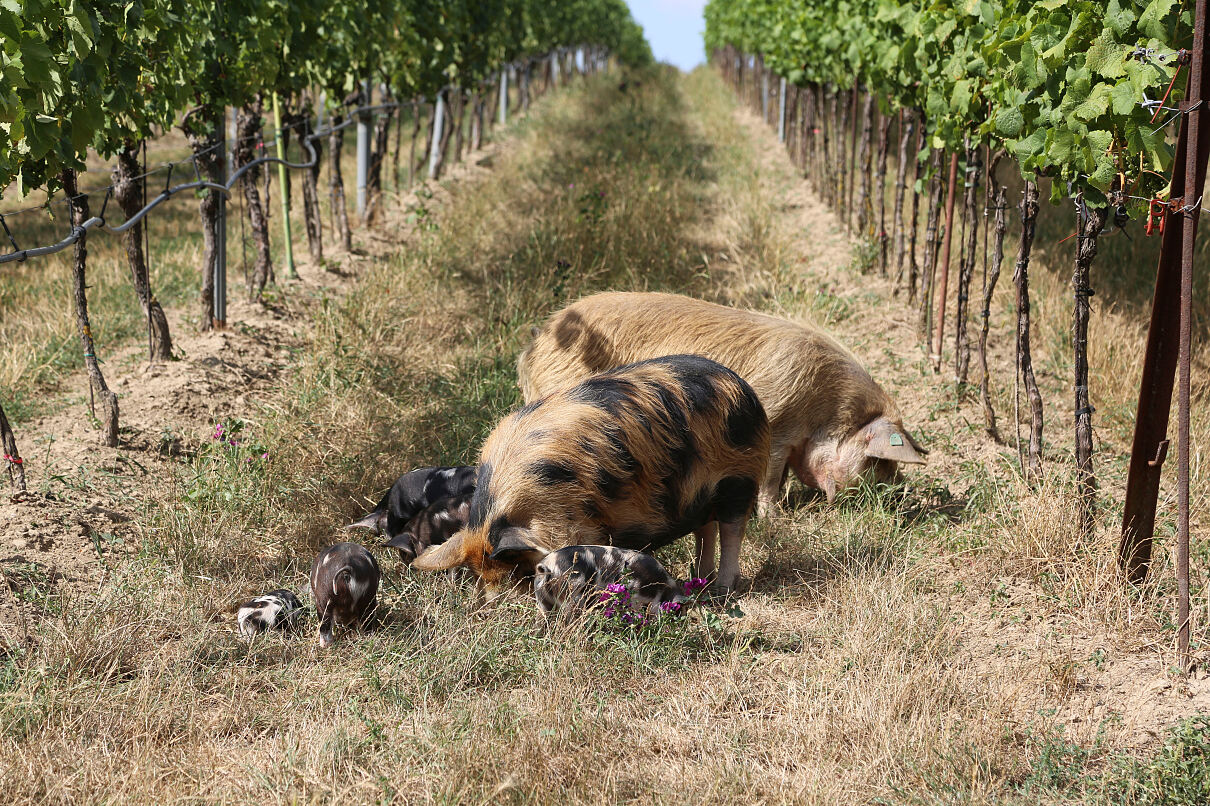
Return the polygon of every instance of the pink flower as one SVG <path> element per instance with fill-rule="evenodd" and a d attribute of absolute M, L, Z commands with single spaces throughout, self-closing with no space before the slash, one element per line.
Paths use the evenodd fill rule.
<path fill-rule="evenodd" d="M 212 438 L 216 440 L 221 440 L 224 432 L 224 428 L 221 423 L 216 425 Z"/>
<path fill-rule="evenodd" d="M 661 603 L 660 607 L 662 612 L 667 613 L 678 613 L 681 611 L 682 607 L 681 603 L 673 601 Z"/>
<path fill-rule="evenodd" d="M 701 578 L 693 578 L 684 583 L 684 591 L 686 595 L 691 595 L 703 589 L 709 585 L 708 580 Z"/>
<path fill-rule="evenodd" d="M 612 583 L 607 586 L 606 590 L 612 594 L 620 594 L 626 592 L 626 586 L 620 583 Z"/>

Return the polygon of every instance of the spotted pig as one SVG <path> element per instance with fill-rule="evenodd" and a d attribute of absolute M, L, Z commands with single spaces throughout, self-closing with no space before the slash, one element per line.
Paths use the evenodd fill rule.
<path fill-rule="evenodd" d="M 474 492 L 476 468 L 463 466 L 444 467 L 422 467 L 401 475 L 373 510 L 345 529 L 368 528 L 389 539 L 401 533 L 407 524 L 425 508 L 441 500 Z"/>
<path fill-rule="evenodd" d="M 580 545 L 566 547 L 547 555 L 537 564 L 534 581 L 534 593 L 539 607 L 546 613 L 565 605 L 580 606 L 593 603 L 610 584 L 624 585 L 629 594 L 629 602 L 632 609 L 641 612 L 668 602 L 684 603 L 688 600 L 683 591 L 683 585 L 670 575 L 658 560 L 646 553 L 611 546 Z"/>
<path fill-rule="evenodd" d="M 485 442 L 467 528 L 416 558 L 415 567 L 432 571 L 461 566 L 469 568 L 492 597 L 519 577 L 530 576 L 543 556 L 571 544 L 610 544 L 633 550 L 651 550 L 696 530 L 699 537 L 698 576 L 713 572 L 716 533 L 723 539 L 716 586 L 731 591 L 738 577 L 740 544 L 768 457 L 769 431 L 764 411 L 750 386 L 728 368 L 700 356 L 677 355 L 638 362 L 606 372 L 529 404 L 500 422 Z"/>
<path fill-rule="evenodd" d="M 472 494 L 466 494 L 441 500 L 429 506 L 414 517 L 401 531 L 384 545 L 396 548 L 404 565 L 412 563 L 416 556 L 432 546 L 446 542 L 450 537 L 466 525 L 469 516 Z"/>
<path fill-rule="evenodd" d="M 291 630 L 297 627 L 302 615 L 303 605 L 290 590 L 278 589 L 247 601 L 239 606 L 236 616 L 239 634 L 246 640 L 252 640 L 258 633 L 270 630 Z"/>
<path fill-rule="evenodd" d="M 366 626 L 374 611 L 380 578 L 379 568 L 372 554 L 359 544 L 345 542 L 330 546 L 322 551 L 315 560 L 311 574 L 311 586 L 319 619 L 319 642 L 321 648 L 327 648 L 335 642 L 334 629 L 340 627 L 358 628 Z"/>
<path fill-rule="evenodd" d="M 900 463 L 924 463 L 926 452 L 905 429 L 897 405 L 852 354 L 821 329 L 764 314 L 743 311 L 674 294 L 601 293 L 579 300 L 550 317 L 518 360 L 520 386 L 527 402 L 570 386 L 591 375 L 620 364 L 672 353 L 699 353 L 730 367 L 752 385 L 768 415 L 771 432 L 770 456 L 761 487 L 762 508 L 776 502 L 790 468 L 806 486 L 821 489 L 829 501 L 868 472 L 877 480 L 891 479 Z"/>

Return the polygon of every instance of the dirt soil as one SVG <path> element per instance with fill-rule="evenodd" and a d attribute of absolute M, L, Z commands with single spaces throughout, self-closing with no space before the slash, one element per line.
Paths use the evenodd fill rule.
<path fill-rule="evenodd" d="M 89 383 L 82 371 L 63 381 L 62 392 L 46 402 L 52 413 L 18 424 L 14 429 L 26 472 L 27 493 L 15 493 L 4 478 L 0 501 L 0 646 L 20 639 L 33 615 L 52 593 L 66 602 L 96 594 L 104 584 L 109 565 L 137 551 L 142 539 L 138 516 L 156 488 L 176 472 L 174 468 L 214 434 L 216 424 L 233 417 L 248 419 L 266 394 L 287 377 L 293 353 L 303 346 L 312 311 L 321 299 L 339 297 L 357 278 L 360 269 L 406 248 L 411 228 L 408 216 L 419 200 L 417 192 L 433 195 L 423 203 L 438 204 L 461 182 L 489 169 L 494 155 L 508 143 L 489 143 L 460 164 L 451 165 L 440 183 L 427 183 L 406 194 L 386 193 L 381 214 L 373 229 L 354 227 L 354 253 L 339 254 L 330 229 L 325 227 L 328 266 L 310 263 L 304 247 L 295 251 L 299 280 L 279 281 L 280 293 L 268 295 L 266 303 L 250 303 L 238 281 L 228 291 L 228 328 L 201 334 L 185 323 L 182 310 L 167 310 L 176 359 L 166 364 L 148 364 L 141 344 L 106 356 L 105 345 L 97 345 L 107 383 L 119 398 L 120 446 L 114 449 L 100 445 L 100 432 L 89 411 Z"/>

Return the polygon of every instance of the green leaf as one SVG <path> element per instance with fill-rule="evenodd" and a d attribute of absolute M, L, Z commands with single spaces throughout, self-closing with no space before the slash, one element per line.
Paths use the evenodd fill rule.
<path fill-rule="evenodd" d="M 995 128 L 998 133 L 1006 137 L 1013 138 L 1019 135 L 1024 125 L 1024 118 L 1020 109 L 1012 107 L 998 109 L 995 116 Z"/>
<path fill-rule="evenodd" d="M 1130 83 L 1121 83 L 1116 85 L 1111 89 L 1110 93 L 1112 109 L 1114 114 L 1120 116 L 1126 116 L 1131 114 L 1139 101 Z"/>
<path fill-rule="evenodd" d="M 1073 114 L 1081 120 L 1090 121 L 1104 114 L 1109 109 L 1111 88 L 1109 84 L 1097 83 L 1092 89 L 1086 99 L 1073 110 Z"/>
<path fill-rule="evenodd" d="M 1167 28 L 1164 23 L 1164 19 L 1176 3 L 1176 0 L 1152 0 L 1140 15 L 1137 26 L 1140 32 L 1150 37 L 1166 40 L 1168 36 Z"/>
<path fill-rule="evenodd" d="M 1131 25 L 1135 22 L 1136 17 L 1128 2 L 1127 8 L 1123 8 L 1117 0 L 1110 0 L 1105 12 L 1104 21 L 1108 31 L 1121 39 L 1129 34 Z"/>
<path fill-rule="evenodd" d="M 1010 147 L 1019 161 L 1024 162 L 1027 158 L 1041 153 L 1046 143 L 1046 132 L 1042 129 L 1036 129 L 1024 138 L 1010 143 Z"/>
<path fill-rule="evenodd" d="M 1106 29 L 1092 44 L 1086 53 L 1085 64 L 1090 70 L 1106 78 L 1117 78 L 1125 75 L 1125 59 L 1130 51 L 1128 47 L 1114 42 L 1110 36 L 1110 32 Z"/>

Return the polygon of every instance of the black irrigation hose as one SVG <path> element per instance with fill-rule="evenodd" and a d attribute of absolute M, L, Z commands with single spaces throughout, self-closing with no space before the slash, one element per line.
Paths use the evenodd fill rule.
<path fill-rule="evenodd" d="M 229 198 L 236 182 L 247 171 L 262 164 L 279 163 L 290 169 L 299 170 L 312 169 L 319 158 L 311 142 L 351 125 L 373 112 L 400 108 L 399 102 L 390 102 L 345 111 L 346 119 L 338 126 L 331 126 L 313 133 L 302 142 L 311 157 L 304 163 L 294 163 L 274 157 L 262 157 L 241 167 L 222 185 L 201 180 L 168 187 L 122 224 L 113 227 L 106 225 L 103 215 L 91 217 L 79 226 L 74 226 L 64 239 L 54 244 L 20 250 L 5 221 L 5 217 L 50 206 L 51 201 L 32 207 L 6 214 L 0 213 L 0 224 L 14 249 L 12 253 L 0 254 L 0 263 L 23 262 L 29 258 L 57 253 L 73 245 L 89 230 L 97 229 L 113 234 L 122 234 L 144 218 L 151 210 L 180 192 L 201 189 L 212 189 Z M 197 172 L 196 158 L 226 145 L 224 141 L 195 154 L 180 163 L 168 163 L 168 181 L 171 181 L 172 169 L 178 164 L 191 163 Z M 505 65 L 500 69 L 520 69 L 527 61 L 531 65 L 549 61 L 550 55 L 539 58 L 520 59 Z M 481 87 L 492 86 L 493 80 L 480 81 Z M 105 191 L 112 192 L 112 186 L 85 193 Z M 443 88 L 442 92 L 455 87 L 451 84 Z M 432 101 L 423 98 L 423 103 L 432 105 Z M 151 173 L 163 168 L 155 168 Z"/>
<path fill-rule="evenodd" d="M 115 226 L 106 225 L 103 215 L 91 217 L 79 226 L 75 226 L 63 240 L 51 245 L 20 250 L 0 255 L 0 264 L 12 262 L 22 262 L 29 258 L 57 253 L 73 245 L 89 230 L 96 229 L 113 234 L 122 234 L 139 222 L 154 208 L 181 192 L 199 189 L 211 189 L 229 198 L 236 183 L 246 172 L 262 164 L 279 163 L 290 169 L 299 170 L 312 169 L 319 158 L 312 142 L 353 124 L 361 117 L 376 111 L 398 108 L 399 104 L 393 102 L 352 110 L 350 116 L 338 126 L 329 127 L 313 133 L 302 142 L 308 152 L 309 160 L 304 163 L 294 163 L 274 157 L 266 156 L 245 164 L 232 174 L 225 184 L 220 184 L 201 180 L 168 187 L 122 224 Z"/>

